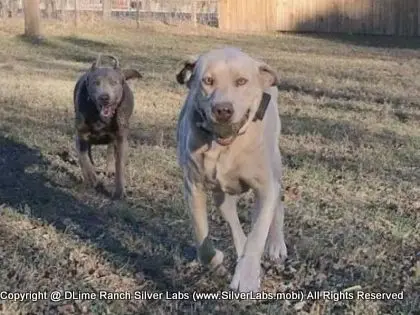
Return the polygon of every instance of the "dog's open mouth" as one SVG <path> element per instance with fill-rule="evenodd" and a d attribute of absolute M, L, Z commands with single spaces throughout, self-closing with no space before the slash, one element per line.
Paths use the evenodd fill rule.
<path fill-rule="evenodd" d="M 234 140 L 236 136 L 232 135 L 226 138 L 216 137 L 215 136 L 215 141 L 219 144 L 223 146 L 226 146 L 232 143 Z"/>
<path fill-rule="evenodd" d="M 105 118 L 109 118 L 113 116 L 115 111 L 113 107 L 109 105 L 105 106 L 101 109 L 101 116 Z"/>
<path fill-rule="evenodd" d="M 212 131 L 213 135 L 213 139 L 219 144 L 224 146 L 228 145 L 232 143 L 236 137 L 237 133 L 237 131 L 234 124 L 224 124 L 212 123 L 211 126 Z"/>
<path fill-rule="evenodd" d="M 217 123 L 213 122 L 209 122 L 206 120 L 198 124 L 201 128 L 206 130 L 208 132 L 213 134 L 213 139 L 219 144 L 223 146 L 230 145 L 237 137 L 240 130 L 245 124 L 249 117 L 249 110 L 240 121 L 236 123 L 222 124 Z"/>

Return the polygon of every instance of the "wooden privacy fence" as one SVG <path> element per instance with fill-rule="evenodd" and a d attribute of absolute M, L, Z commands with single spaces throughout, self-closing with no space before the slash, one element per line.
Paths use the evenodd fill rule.
<path fill-rule="evenodd" d="M 277 5 L 275 0 L 219 0 L 218 10 L 219 16 L 219 27 L 222 29 L 232 31 L 259 31 L 276 29 L 274 28 L 277 23 L 277 13 L 276 11 Z"/>
<path fill-rule="evenodd" d="M 264 31 L 268 30 L 310 32 L 353 33 L 384 35 L 420 36 L 420 0 L 241 0 L 220 0 L 219 7 L 219 24 L 221 28 L 234 31 Z"/>

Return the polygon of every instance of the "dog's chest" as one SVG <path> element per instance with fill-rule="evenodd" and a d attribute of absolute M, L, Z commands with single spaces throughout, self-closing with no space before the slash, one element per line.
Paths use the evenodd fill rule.
<path fill-rule="evenodd" d="M 117 129 L 115 125 L 112 121 L 109 123 L 102 122 L 101 120 L 95 120 L 91 121 L 84 122 L 83 126 L 79 126 L 79 133 L 84 140 L 89 142 L 92 144 L 107 144 L 111 142 L 115 139 Z"/>
<path fill-rule="evenodd" d="M 203 165 L 205 185 L 207 189 L 216 190 L 221 190 L 226 193 L 231 194 L 240 194 L 247 190 L 247 189 L 240 177 L 239 165 L 234 161 L 234 157 L 227 152 L 216 150 L 211 150 L 203 154 Z"/>

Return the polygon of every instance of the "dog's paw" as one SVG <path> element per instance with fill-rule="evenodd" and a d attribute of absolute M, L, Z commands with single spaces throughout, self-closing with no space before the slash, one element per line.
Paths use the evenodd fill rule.
<path fill-rule="evenodd" d="M 99 184 L 100 186 L 100 182 L 97 175 L 96 174 L 95 170 L 91 169 L 86 169 L 88 170 L 83 171 L 83 179 L 85 183 L 91 187 L 96 188 Z"/>
<path fill-rule="evenodd" d="M 230 289 L 241 292 L 255 292 L 259 291 L 261 278 L 261 268 L 259 259 L 252 257 L 248 257 L 244 256 L 240 258 L 237 264 L 233 278 L 229 286 Z"/>
<path fill-rule="evenodd" d="M 212 274 L 220 278 L 230 277 L 228 276 L 230 275 L 228 270 L 223 264 L 219 264 L 219 265 L 213 268 L 212 269 Z"/>
<path fill-rule="evenodd" d="M 224 258 L 224 254 L 220 250 L 216 249 L 216 253 L 212 259 L 211 258 L 210 264 L 213 268 L 217 268 L 221 266 L 223 262 Z"/>
<path fill-rule="evenodd" d="M 269 259 L 273 262 L 281 264 L 282 263 L 286 260 L 287 256 L 287 248 L 285 244 L 284 239 L 280 238 L 268 238 L 267 243 L 265 251 Z"/>
<path fill-rule="evenodd" d="M 110 177 L 114 176 L 115 174 L 115 166 L 113 165 L 107 165 L 104 172 L 105 176 Z"/>
<path fill-rule="evenodd" d="M 197 255 L 199 260 L 202 264 L 211 266 L 213 268 L 217 267 L 222 264 L 224 258 L 224 254 L 219 250 L 214 248 L 212 242 L 208 236 L 207 236 L 198 248 Z"/>
<path fill-rule="evenodd" d="M 101 181 L 99 181 L 95 187 L 95 191 L 100 194 L 102 194 L 108 197 L 110 197 L 111 196 L 109 191 L 106 188 L 103 182 Z"/>

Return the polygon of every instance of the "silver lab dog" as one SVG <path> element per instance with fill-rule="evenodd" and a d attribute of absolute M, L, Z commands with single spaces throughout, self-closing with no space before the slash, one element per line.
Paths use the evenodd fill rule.
<path fill-rule="evenodd" d="M 200 261 L 213 267 L 219 266 L 223 260 L 222 252 L 214 248 L 209 237 L 206 204 L 206 190 L 212 190 L 215 203 L 230 226 L 238 260 L 230 288 L 243 292 L 258 291 L 260 287 L 260 262 L 265 248 L 268 255 L 273 261 L 283 261 L 287 255 L 283 229 L 284 213 L 281 197 L 281 187 L 282 165 L 278 142 L 280 131 L 280 122 L 277 104 L 279 79 L 276 72 L 268 65 L 251 57 L 238 49 L 229 47 L 213 50 L 185 62 L 183 69 L 177 75 L 177 81 L 181 84 L 186 84 L 190 91 L 180 113 L 177 129 L 177 157 L 183 173 L 185 199 L 191 214 L 198 250 L 198 257 Z M 256 198 L 256 208 L 253 214 L 252 230 L 247 237 L 244 233 L 237 214 L 236 206 L 240 195 L 250 189 L 254 191 Z"/>
<path fill-rule="evenodd" d="M 91 154 L 91 145 L 107 145 L 107 174 L 115 173 L 115 180 L 116 186 L 113 198 L 120 199 L 125 197 L 125 165 L 128 147 L 127 139 L 129 131 L 129 123 L 134 107 L 134 96 L 126 81 L 136 78 L 142 78 L 141 74 L 135 69 L 122 69 L 116 56 L 99 54 L 97 59 L 88 71 L 79 78 L 75 86 L 73 96 L 75 113 L 76 145 L 84 181 L 97 188 L 102 186 L 96 175 Z M 114 67 L 107 67 L 101 66 L 102 57 L 108 57 L 114 61 Z"/>

